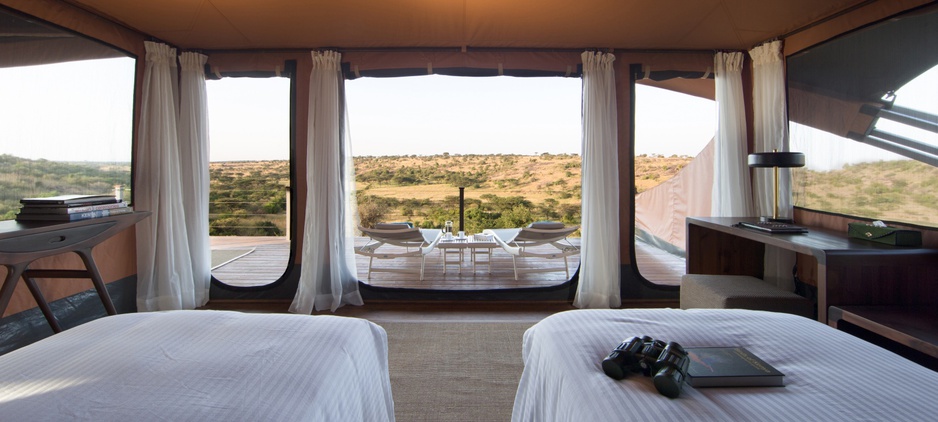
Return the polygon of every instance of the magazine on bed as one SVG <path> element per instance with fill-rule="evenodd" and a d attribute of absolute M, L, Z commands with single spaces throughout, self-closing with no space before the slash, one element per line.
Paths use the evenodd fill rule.
<path fill-rule="evenodd" d="M 688 372 L 688 384 L 695 388 L 702 387 L 776 386 L 783 386 L 783 374 L 769 364 L 742 347 L 686 347 L 690 361 Z"/>

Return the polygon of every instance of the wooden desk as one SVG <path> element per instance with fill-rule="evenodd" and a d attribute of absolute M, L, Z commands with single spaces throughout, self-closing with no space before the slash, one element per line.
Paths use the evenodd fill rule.
<path fill-rule="evenodd" d="M 59 333 L 62 329 L 34 280 L 36 278 L 90 278 L 109 315 L 115 315 L 116 311 L 92 255 L 92 248 L 112 236 L 132 226 L 151 214 L 147 211 L 140 211 L 127 214 L 68 222 L 28 222 L 6 221 L 0 222 L 0 264 L 9 270 L 0 290 L 0 316 L 5 311 L 11 299 L 18 279 L 22 277 L 54 332 Z M 28 269 L 30 264 L 37 259 L 69 252 L 73 252 L 79 255 L 85 266 L 85 270 L 55 269 Z"/>
<path fill-rule="evenodd" d="M 757 218 L 721 218 L 687 217 L 687 274 L 723 274 L 748 275 L 763 278 L 763 268 L 765 245 L 770 245 L 815 257 L 817 262 L 818 320 L 828 324 L 828 307 L 845 305 L 862 306 L 896 306 L 935 305 L 938 301 L 938 249 L 897 247 L 850 238 L 846 234 L 846 226 L 841 233 L 808 227 L 809 234 L 770 234 L 733 226 L 740 221 L 757 221 Z"/>

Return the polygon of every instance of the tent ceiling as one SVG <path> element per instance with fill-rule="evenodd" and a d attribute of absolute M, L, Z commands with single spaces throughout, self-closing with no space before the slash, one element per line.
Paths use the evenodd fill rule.
<path fill-rule="evenodd" d="M 147 1 L 107 0 L 66 0 L 71 3 L 184 49 L 222 50 L 229 49 L 437 47 L 668 49 L 747 49 L 865 1 L 861 0 L 475 0 L 173 0 Z"/>

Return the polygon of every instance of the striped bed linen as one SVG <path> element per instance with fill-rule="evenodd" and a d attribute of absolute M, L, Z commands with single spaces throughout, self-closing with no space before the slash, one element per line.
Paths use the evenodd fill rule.
<path fill-rule="evenodd" d="M 0 421 L 54 421 L 77 420 L 112 421 L 394 421 L 394 413 L 387 359 L 387 334 L 381 327 L 361 318 L 280 314 L 252 314 L 227 311 L 192 310 L 123 314 L 101 318 L 0 356 Z"/>
<path fill-rule="evenodd" d="M 522 353 L 524 369 L 515 398 L 512 421 L 668 421 L 683 420 L 706 421 L 768 421 L 772 420 L 835 421 L 932 420 L 938 413 L 938 374 L 895 354 L 816 321 L 793 315 L 750 310 L 680 309 L 631 309 L 627 310 L 577 310 L 558 313 L 545 319 L 525 332 Z M 625 338 L 643 335 L 680 343 L 684 346 L 743 346 L 785 374 L 784 387 L 738 388 L 693 388 L 686 385 L 678 399 L 669 399 L 659 394 L 649 378 L 636 374 L 619 381 L 606 377 L 599 362 Z"/>

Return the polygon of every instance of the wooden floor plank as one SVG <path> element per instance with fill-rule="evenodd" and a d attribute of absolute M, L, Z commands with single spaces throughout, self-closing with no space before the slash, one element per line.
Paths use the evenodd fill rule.
<path fill-rule="evenodd" d="M 356 262 L 359 278 L 362 282 L 381 287 L 450 290 L 466 290 L 520 288 L 552 286 L 565 282 L 567 277 L 564 271 L 522 274 L 515 280 L 511 255 L 500 249 L 493 249 L 491 266 L 477 265 L 474 272 L 468 253 L 463 257 L 461 266 L 449 265 L 444 272 L 442 253 L 439 249 L 426 256 L 424 281 L 420 281 L 417 275 L 380 272 L 374 272 L 368 277 L 368 257 L 356 256 Z M 233 286 L 253 286 L 267 284 L 279 278 L 288 267 L 289 239 L 273 237 L 212 237 L 212 250 L 247 249 L 251 252 L 213 270 L 212 274 L 220 281 Z M 650 246 L 636 244 L 636 253 L 641 274 L 650 280 L 661 284 L 678 285 L 684 272 L 684 260 Z M 374 267 L 412 269 L 419 268 L 419 257 L 385 260 L 374 259 Z M 563 259 L 519 258 L 517 264 L 521 269 L 536 269 L 563 265 Z M 580 265 L 580 255 L 568 257 L 568 266 L 571 277 Z M 362 246 L 368 238 L 356 238 L 356 246 Z M 580 238 L 572 239 L 578 246 Z M 397 248 L 385 245 L 381 248 Z"/>

